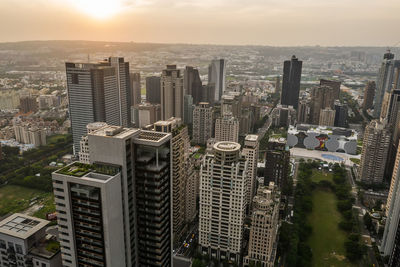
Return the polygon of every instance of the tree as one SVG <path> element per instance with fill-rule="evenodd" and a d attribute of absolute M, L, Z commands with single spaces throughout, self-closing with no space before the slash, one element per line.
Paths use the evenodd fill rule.
<path fill-rule="evenodd" d="M 373 226 L 372 219 L 368 212 L 364 215 L 363 219 L 364 223 L 364 224 L 369 231 L 372 231 L 373 230 Z"/>
<path fill-rule="evenodd" d="M 194 259 L 192 263 L 192 267 L 206 267 L 205 262 L 204 264 L 201 260 L 197 259 Z"/>

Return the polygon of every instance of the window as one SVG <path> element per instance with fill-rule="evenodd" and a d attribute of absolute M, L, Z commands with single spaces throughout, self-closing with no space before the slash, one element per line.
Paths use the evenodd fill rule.
<path fill-rule="evenodd" d="M 23 254 L 22 247 L 21 245 L 16 244 L 15 248 L 16 246 L 16 252 L 19 254 Z"/>
<path fill-rule="evenodd" d="M 77 73 L 72 73 L 71 76 L 72 84 L 79 84 L 79 77 Z"/>

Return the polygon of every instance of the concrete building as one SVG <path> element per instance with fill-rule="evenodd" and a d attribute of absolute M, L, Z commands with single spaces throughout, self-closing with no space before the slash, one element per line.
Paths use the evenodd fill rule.
<path fill-rule="evenodd" d="M 381 253 L 385 256 L 391 256 L 389 262 L 389 266 L 397 266 L 400 261 L 400 229 L 399 225 L 400 213 L 400 149 L 398 149 L 396 158 L 388 196 L 385 209 L 386 221 L 384 232 L 380 249 Z"/>
<path fill-rule="evenodd" d="M 387 162 L 385 169 L 385 177 L 391 177 L 392 175 L 394 164 L 396 157 L 397 150 L 399 145 L 400 133 L 400 89 L 393 89 L 389 96 L 387 108 L 388 109 L 384 112 L 386 116 L 382 119 L 387 123 L 388 128 L 391 133 L 391 141 L 389 147 Z"/>
<path fill-rule="evenodd" d="M 16 90 L 1 90 L 0 93 L 0 110 L 8 110 L 17 109 L 20 105 L 20 97 Z"/>
<path fill-rule="evenodd" d="M 107 126 L 88 134 L 89 141 L 90 165 L 74 163 L 53 173 L 53 185 L 56 198 L 56 205 L 61 243 L 63 266 L 78 266 L 82 264 L 96 264 L 100 266 L 172 266 L 172 208 L 171 151 L 170 134 L 136 129 L 124 128 L 117 126 Z M 94 254 L 92 248 L 102 253 Z M 91 231 L 85 231 L 85 227 L 89 227 Z M 89 210 L 89 213 L 82 213 Z"/>
<path fill-rule="evenodd" d="M 220 101 L 223 94 L 225 93 L 226 89 L 226 84 L 225 80 L 226 76 L 226 60 L 224 59 L 214 59 L 209 66 L 208 71 L 208 85 L 213 85 L 215 90 L 214 91 L 214 101 L 216 102 Z"/>
<path fill-rule="evenodd" d="M 376 85 L 375 81 L 368 81 L 364 90 L 363 103 L 362 107 L 365 111 L 373 108 L 373 103 L 375 95 Z"/>
<path fill-rule="evenodd" d="M 244 266 L 250 266 L 250 263 L 254 263 L 254 266 L 267 267 L 274 267 L 276 254 L 279 216 L 280 197 L 280 193 L 274 183 L 272 182 L 267 186 L 259 186 L 257 190 L 257 195 L 254 197 L 253 202 L 252 223 L 250 229 L 250 235 L 248 249 L 248 254 L 244 258 Z"/>
<path fill-rule="evenodd" d="M 147 102 L 145 102 L 134 107 L 137 113 L 137 120 L 138 122 L 134 124 L 139 128 L 143 128 L 147 126 L 152 124 L 161 119 L 161 106 L 158 104 L 151 104 Z"/>
<path fill-rule="evenodd" d="M 259 144 L 258 135 L 247 135 L 245 138 L 244 145 L 242 151 L 242 155 L 246 158 L 248 165 L 246 177 L 247 179 L 247 191 L 246 189 L 247 196 L 247 200 L 246 200 L 249 205 L 248 210 L 249 212 L 251 209 L 251 203 L 253 198 L 255 194 L 256 188 L 257 168 L 259 152 Z"/>
<path fill-rule="evenodd" d="M 31 112 L 35 112 L 38 110 L 38 106 L 37 102 L 36 97 L 28 96 L 23 96 L 25 97 L 20 97 L 20 112 L 25 113 Z"/>
<path fill-rule="evenodd" d="M 271 117 L 272 125 L 276 127 L 289 127 L 287 126 L 292 125 L 296 124 L 296 122 L 297 116 L 296 111 L 293 107 L 293 106 L 280 105 L 278 104 L 273 110 L 271 113 Z"/>
<path fill-rule="evenodd" d="M 32 144 L 36 147 L 43 146 L 47 144 L 46 136 L 46 132 L 45 128 L 41 129 L 34 125 L 30 125 L 29 123 L 19 122 L 13 121 L 13 125 L 15 136 L 16 141 L 23 144 Z"/>
<path fill-rule="evenodd" d="M 130 73 L 131 91 L 131 102 L 130 100 L 131 106 L 133 106 L 137 105 L 141 103 L 141 78 L 140 73 Z"/>
<path fill-rule="evenodd" d="M 334 109 L 335 91 L 331 88 L 333 87 L 325 86 L 320 86 L 316 87 L 313 87 L 311 90 L 310 113 L 310 123 L 316 125 L 320 125 L 320 122 L 319 122 L 321 110 L 327 108 Z"/>
<path fill-rule="evenodd" d="M 221 115 L 223 116 L 227 114 L 231 114 L 233 116 L 237 118 L 240 118 L 242 114 L 242 94 L 238 92 L 230 92 L 227 94 L 222 95 L 221 100 Z"/>
<path fill-rule="evenodd" d="M 185 201 L 185 187 L 187 178 L 186 165 L 185 150 L 190 144 L 190 139 L 188 133 L 188 129 L 186 125 L 183 125 L 181 119 L 171 118 L 166 121 L 159 121 L 154 124 L 154 130 L 158 132 L 171 133 L 172 137 L 171 141 L 172 147 L 172 166 L 172 205 L 173 235 L 174 243 L 178 243 L 185 232 L 186 228 L 185 217 L 186 208 Z"/>
<path fill-rule="evenodd" d="M 337 127 L 347 127 L 348 122 L 347 124 L 348 109 L 347 105 L 339 103 L 341 102 L 339 101 L 335 101 L 335 107 L 334 126 Z"/>
<path fill-rule="evenodd" d="M 297 115 L 297 122 L 300 123 L 309 123 L 310 109 L 310 103 L 306 100 L 300 100 L 299 103 Z"/>
<path fill-rule="evenodd" d="M 197 199 L 199 188 L 199 171 L 197 170 L 195 165 L 196 161 L 195 154 L 190 154 L 185 161 L 185 170 L 186 174 L 185 189 L 185 214 L 184 218 L 186 224 L 192 224 L 197 214 Z"/>
<path fill-rule="evenodd" d="M 153 104 L 161 104 L 161 78 L 156 76 L 149 76 L 151 77 L 146 77 L 146 101 L 147 101 Z"/>
<path fill-rule="evenodd" d="M 320 86 L 328 86 L 332 88 L 334 92 L 334 96 L 333 96 L 335 100 L 339 100 L 340 91 L 341 83 L 340 81 L 336 81 L 323 79 L 320 79 Z"/>
<path fill-rule="evenodd" d="M 204 96 L 203 91 L 203 87 L 202 83 L 198 69 L 195 68 L 187 65 L 184 71 L 184 94 L 187 95 L 191 95 L 193 99 L 193 102 L 196 106 L 199 102 L 203 102 L 203 98 Z"/>
<path fill-rule="evenodd" d="M 231 115 L 227 114 L 222 117 L 217 118 L 215 122 L 215 141 L 218 142 L 223 141 L 238 142 L 239 132 L 239 120 Z"/>
<path fill-rule="evenodd" d="M 382 106 L 383 98 L 384 100 L 385 93 L 390 93 L 392 88 L 394 72 L 395 61 L 397 65 L 397 63 L 394 59 L 394 54 L 389 51 L 385 54 L 379 70 L 376 85 L 374 100 L 374 118 L 380 118 Z"/>
<path fill-rule="evenodd" d="M 104 122 L 93 122 L 95 123 L 90 123 L 86 126 L 87 130 L 87 135 L 83 136 L 82 137 L 80 143 L 80 149 L 78 154 L 79 158 L 79 162 L 87 164 L 90 164 L 90 158 L 89 145 L 88 134 L 91 134 L 96 131 L 100 129 L 104 128 L 108 126 L 108 124 Z"/>
<path fill-rule="evenodd" d="M 365 183 L 370 184 L 378 184 L 384 182 L 384 176 L 385 166 L 388 154 L 389 144 L 390 146 L 391 135 L 387 128 L 385 124 L 380 122 L 374 119 L 365 129 L 361 156 L 361 160 L 359 170 L 359 180 Z"/>
<path fill-rule="evenodd" d="M 68 93 L 69 107 L 74 147 L 74 153 L 78 154 L 80 146 L 80 141 L 82 136 L 86 135 L 86 124 L 98 121 L 105 122 L 112 125 L 129 126 L 131 121 L 130 116 L 131 98 L 130 93 L 129 62 L 124 62 L 124 58 L 114 57 L 110 57 L 104 61 L 97 63 L 66 63 L 67 89 Z"/>
<path fill-rule="evenodd" d="M 267 149 L 265 153 L 265 162 L 264 185 L 268 186 L 271 181 L 280 188 L 286 184 L 289 176 L 289 172 L 290 154 L 286 139 L 282 137 L 276 138 L 271 137 L 268 141 Z"/>
<path fill-rule="evenodd" d="M 298 106 L 300 86 L 301 75 L 302 71 L 302 61 L 300 61 L 293 55 L 291 59 L 284 61 L 283 78 L 282 84 L 281 103 L 283 105 L 293 106 L 297 111 Z"/>
<path fill-rule="evenodd" d="M 332 108 L 324 108 L 326 109 L 321 109 L 320 113 L 319 124 L 319 125 L 324 126 L 334 126 L 335 118 L 336 111 L 331 109 Z"/>
<path fill-rule="evenodd" d="M 172 117 L 175 117 L 183 119 L 184 91 L 183 88 L 183 79 L 180 72 L 176 67 L 176 65 L 167 65 L 167 69 L 162 70 L 161 81 L 161 116 L 162 120 L 167 120 Z"/>
<path fill-rule="evenodd" d="M 48 221 L 26 215 L 24 214 L 16 213 L 0 221 L 0 267 L 12 266 L 31 267 L 29 266 L 52 267 L 57 267 L 61 266 L 61 254 L 56 237 L 46 233 L 46 228 L 50 222 Z M 54 250 L 47 249 L 49 245 L 53 245 Z"/>
<path fill-rule="evenodd" d="M 200 204 L 199 227 L 199 245 L 202 253 L 218 260 L 231 260 L 239 264 L 240 255 L 243 242 L 243 227 L 247 203 L 246 198 L 246 184 L 247 162 L 244 157 L 240 155 L 240 145 L 233 142 L 218 142 L 214 145 L 212 154 L 206 154 L 203 160 L 200 170 Z"/>
<path fill-rule="evenodd" d="M 60 96 L 59 96 L 51 94 L 49 95 L 40 95 L 38 98 L 38 106 L 40 110 L 45 110 L 60 106 L 61 102 L 61 100 Z"/>
<path fill-rule="evenodd" d="M 195 106 L 193 113 L 193 136 L 192 141 L 197 144 L 202 144 L 202 145 L 206 144 L 207 140 L 212 137 L 213 127 L 213 108 L 206 102 L 200 102 L 199 105 Z"/>

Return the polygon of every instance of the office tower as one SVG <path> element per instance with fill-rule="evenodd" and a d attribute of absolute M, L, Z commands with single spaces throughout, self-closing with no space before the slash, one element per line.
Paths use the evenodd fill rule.
<path fill-rule="evenodd" d="M 331 87 L 327 86 L 316 86 L 318 87 L 313 87 L 311 90 L 310 113 L 310 123 L 315 125 L 319 125 L 320 113 L 322 109 L 331 108 L 329 109 L 334 109 L 334 100 L 335 100 L 334 96 L 335 92 Z"/>
<path fill-rule="evenodd" d="M 375 81 L 368 81 L 368 82 L 364 90 L 363 103 L 362 107 L 365 111 L 369 109 L 373 108 L 373 104 L 375 93 L 376 88 L 376 84 Z"/>
<path fill-rule="evenodd" d="M 208 71 L 208 83 L 209 85 L 213 84 L 215 88 L 214 95 L 214 101 L 218 102 L 219 101 L 220 101 L 222 96 L 225 92 L 226 86 L 225 82 L 226 70 L 226 60 L 224 59 L 214 59 L 209 66 Z"/>
<path fill-rule="evenodd" d="M 280 92 L 281 88 L 280 83 L 280 77 L 279 74 L 276 78 L 275 85 L 275 93 L 276 93 Z"/>
<path fill-rule="evenodd" d="M 63 261 L 64 266 L 78 266 L 80 261 L 85 262 L 88 257 L 94 261 L 98 256 L 106 262 L 99 262 L 99 266 L 172 266 L 172 226 L 171 171 L 170 134 L 144 130 L 124 128 L 117 126 L 106 126 L 88 135 L 89 139 L 90 166 L 73 164 L 53 173 L 53 186 L 55 195 L 65 194 L 64 199 L 56 197 L 60 237 L 64 239 L 66 243 L 61 242 Z M 85 206 L 85 201 L 95 202 L 97 206 L 87 207 L 95 211 L 85 215 L 91 218 L 88 224 L 97 223 L 90 229 L 97 229 L 96 232 L 81 234 L 81 230 L 77 231 L 75 224 L 80 225 L 80 213 L 76 214 L 77 221 L 71 222 L 74 208 L 79 212 L 80 205 Z M 90 248 L 85 246 L 85 235 L 89 238 L 87 242 L 93 243 L 92 247 L 104 252 L 95 256 L 85 251 Z M 79 200 L 79 195 L 71 199 L 73 189 L 82 196 L 83 200 Z M 71 185 L 70 179 L 75 179 Z"/>
<path fill-rule="evenodd" d="M 22 97 L 20 97 L 20 112 L 25 113 L 32 112 L 36 112 L 38 109 L 38 105 L 36 99 L 36 97 L 26 96 Z"/>
<path fill-rule="evenodd" d="M 213 154 L 205 154 L 200 170 L 200 204 L 199 227 L 199 243 L 202 253 L 206 253 L 212 257 L 221 260 L 225 259 L 235 261 L 239 263 L 240 254 L 243 242 L 243 226 L 247 204 L 246 197 L 246 183 L 247 163 L 242 155 L 240 157 L 240 145 L 234 142 L 217 142 L 213 147 Z"/>
<path fill-rule="evenodd" d="M 196 168 L 195 163 L 197 159 L 195 158 L 194 154 L 190 154 L 185 161 L 185 170 L 186 174 L 185 189 L 185 216 L 184 216 L 186 224 L 191 224 L 194 220 L 197 214 L 197 199 L 199 183 L 199 172 Z"/>
<path fill-rule="evenodd" d="M 184 102 L 183 79 L 180 72 L 176 67 L 176 65 L 167 65 L 167 69 L 162 71 L 161 80 L 161 116 L 162 120 L 166 120 L 172 117 L 183 118 L 183 106 Z"/>
<path fill-rule="evenodd" d="M 331 108 L 324 108 L 326 109 L 321 109 L 320 113 L 319 124 L 319 125 L 326 126 L 334 126 L 336 110 L 332 110 Z"/>
<path fill-rule="evenodd" d="M 246 177 L 247 177 L 247 200 L 246 200 L 249 205 L 249 210 L 251 210 L 251 202 L 255 194 L 256 185 L 257 171 L 257 167 L 259 150 L 259 146 L 258 135 L 247 135 L 245 138 L 244 145 L 242 151 L 242 155 L 246 158 L 248 165 Z"/>
<path fill-rule="evenodd" d="M 193 109 L 194 111 L 193 99 L 191 95 L 185 95 L 184 98 L 184 122 L 187 126 L 188 125 L 193 123 Z"/>
<path fill-rule="evenodd" d="M 25 267 L 34 266 L 57 267 L 61 266 L 61 254 L 59 249 L 55 249 L 55 251 L 47 249 L 48 246 L 57 242 L 56 236 L 46 233 L 46 228 L 50 222 L 45 220 L 25 215 L 25 214 L 16 213 L 0 221 L 0 253 L 2 257 L 0 257 L 0 266 L 20 266 Z"/>
<path fill-rule="evenodd" d="M 161 104 L 161 78 L 156 76 L 149 76 L 151 77 L 146 77 L 146 101 L 147 101 L 153 104 Z"/>
<path fill-rule="evenodd" d="M 135 107 L 138 113 L 138 123 L 137 127 L 142 128 L 152 124 L 161 119 L 161 108 L 159 104 L 151 104 L 146 102 L 139 105 Z"/>
<path fill-rule="evenodd" d="M 172 204 L 173 236 L 174 242 L 178 242 L 184 234 L 186 226 L 185 221 L 185 185 L 186 181 L 185 156 L 185 148 L 189 146 L 190 142 L 187 126 L 183 125 L 180 118 L 171 118 L 166 121 L 159 121 L 154 124 L 154 130 L 158 132 L 172 133 L 172 141 L 171 139 L 172 148 L 171 152 L 172 156 L 172 188 L 173 200 Z"/>
<path fill-rule="evenodd" d="M 242 114 L 242 101 L 243 95 L 239 92 L 227 92 L 229 93 L 223 95 L 221 98 L 221 115 L 230 114 L 235 117 L 239 118 Z"/>
<path fill-rule="evenodd" d="M 291 105 L 297 110 L 298 106 L 300 86 L 301 75 L 302 69 L 302 61 L 300 61 L 293 55 L 291 59 L 284 61 L 283 78 L 282 85 L 281 100 L 281 104 L 286 105 Z"/>
<path fill-rule="evenodd" d="M 141 103 L 141 78 L 140 73 L 130 73 L 131 91 L 131 105 L 134 106 Z"/>
<path fill-rule="evenodd" d="M 386 125 L 376 120 L 372 120 L 370 124 L 366 126 L 364 134 L 362 151 L 361 156 L 361 160 L 359 170 L 359 180 L 365 183 L 370 184 L 375 184 L 382 183 L 384 179 L 385 166 L 388 154 L 389 144 L 390 146 L 391 135 L 390 131 L 385 127 Z"/>
<path fill-rule="evenodd" d="M 213 108 L 206 102 L 200 102 L 199 105 L 195 106 L 193 113 L 193 136 L 192 141 L 197 144 L 205 145 L 208 139 L 212 138 L 213 124 Z"/>
<path fill-rule="evenodd" d="M 299 103 L 298 110 L 297 123 L 309 123 L 310 107 L 310 103 L 306 100 L 300 100 Z"/>
<path fill-rule="evenodd" d="M 87 164 L 90 164 L 90 159 L 89 146 L 88 135 L 84 135 L 81 139 L 80 144 L 80 149 L 78 154 L 79 158 L 79 162 Z M 87 134 L 90 134 L 98 130 L 107 126 L 108 126 L 107 123 L 103 122 L 93 122 L 95 123 L 90 123 L 86 126 L 87 130 Z"/>
<path fill-rule="evenodd" d="M 348 109 L 347 105 L 343 104 L 342 105 L 339 101 L 335 101 L 335 107 L 334 126 L 337 127 L 347 127 L 347 123 Z"/>
<path fill-rule="evenodd" d="M 244 136 L 247 134 L 252 132 L 255 120 L 254 113 L 253 113 L 251 108 L 249 107 L 243 107 L 242 110 L 241 114 L 239 117 L 239 134 L 240 136 Z"/>
<path fill-rule="evenodd" d="M 382 104 L 383 99 L 386 92 L 390 92 L 392 88 L 394 69 L 395 60 L 394 59 L 394 55 L 389 51 L 384 54 L 384 58 L 381 64 L 379 71 L 377 80 L 376 87 L 374 102 L 374 117 L 379 118 L 381 114 Z"/>
<path fill-rule="evenodd" d="M 398 149 L 395 164 L 391 181 L 389 193 L 386 204 L 386 208 L 385 212 L 386 217 L 386 222 L 381 244 L 380 249 L 383 256 L 387 256 L 391 255 L 389 262 L 389 266 L 398 266 L 400 263 L 400 226 L 399 228 L 400 211 L 400 149 Z"/>
<path fill-rule="evenodd" d="M 264 181 L 264 185 L 268 185 L 270 181 L 273 182 L 280 188 L 285 185 L 286 185 L 289 174 L 290 154 L 286 139 L 282 137 L 278 138 L 274 138 L 270 137 L 268 141 L 267 148 L 265 156 L 265 166 Z"/>
<path fill-rule="evenodd" d="M 294 125 L 296 122 L 296 118 L 297 116 L 296 111 L 292 106 L 280 105 L 278 103 L 277 107 L 275 107 L 271 113 L 271 117 L 272 125 L 278 127 L 287 127 L 290 125 Z"/>
<path fill-rule="evenodd" d="M 130 123 L 130 94 L 129 71 L 129 62 L 124 62 L 124 58 L 111 57 L 106 60 L 98 63 L 66 63 L 67 86 L 69 102 L 69 108 L 74 146 L 74 153 L 78 155 L 81 137 L 86 134 L 86 125 L 93 122 L 100 121 L 115 125 L 128 126 Z"/>
<path fill-rule="evenodd" d="M 184 94 L 187 95 L 191 95 L 193 98 L 193 103 L 197 105 L 198 103 L 203 101 L 203 88 L 202 81 L 201 81 L 198 69 L 195 68 L 187 65 L 184 71 Z"/>
<path fill-rule="evenodd" d="M 334 91 L 333 96 L 335 100 L 337 100 L 339 99 L 340 91 L 341 82 L 340 81 L 336 81 L 330 80 L 320 79 L 320 86 L 327 86 L 331 87 Z"/>
<path fill-rule="evenodd" d="M 400 60 L 395 60 L 394 65 L 394 72 L 393 85 L 393 89 L 400 89 Z"/>
<path fill-rule="evenodd" d="M 206 102 L 210 104 L 210 106 L 214 106 L 215 100 L 215 84 L 212 83 L 212 84 L 203 85 L 203 93 L 202 102 Z"/>
<path fill-rule="evenodd" d="M 274 183 L 270 182 L 268 186 L 260 185 L 257 190 L 257 194 L 253 200 L 253 208 L 248 249 L 248 254 L 244 258 L 244 266 L 250 266 L 250 262 L 256 263 L 254 266 L 274 267 L 275 261 L 278 230 L 280 198 L 280 193 Z"/>
<path fill-rule="evenodd" d="M 217 118 L 215 122 L 215 141 L 218 142 L 223 141 L 238 142 L 239 130 L 239 120 L 231 115 L 227 114 L 222 117 Z"/>

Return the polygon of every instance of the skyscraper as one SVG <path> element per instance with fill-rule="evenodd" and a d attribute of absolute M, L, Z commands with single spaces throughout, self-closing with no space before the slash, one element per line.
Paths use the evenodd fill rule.
<path fill-rule="evenodd" d="M 310 107 L 310 103 L 306 100 L 301 100 L 299 103 L 297 115 L 297 122 L 300 123 L 309 123 Z"/>
<path fill-rule="evenodd" d="M 89 134 L 89 149 L 91 165 L 80 165 L 76 163 L 53 173 L 53 184 L 55 196 L 60 196 L 56 202 L 60 235 L 65 241 L 61 243 L 63 262 L 67 266 L 78 266 L 82 264 L 94 264 L 95 260 L 98 266 L 172 266 L 172 209 L 171 150 L 171 134 L 112 126 L 106 126 Z M 96 254 L 91 253 L 93 247 L 100 253 Z"/>
<path fill-rule="evenodd" d="M 332 108 L 324 108 L 326 109 L 321 109 L 320 113 L 319 124 L 319 125 L 326 126 L 334 126 L 335 118 L 336 111 L 331 109 Z"/>
<path fill-rule="evenodd" d="M 291 105 L 297 110 L 298 106 L 300 86 L 301 75 L 302 69 L 302 61 L 299 61 L 294 54 L 290 60 L 284 61 L 283 78 L 282 85 L 281 100 L 281 104 L 286 105 Z"/>
<path fill-rule="evenodd" d="M 161 104 L 161 78 L 156 76 L 152 76 L 150 77 L 146 77 L 146 101 L 147 101 L 153 104 Z"/>
<path fill-rule="evenodd" d="M 130 73 L 131 89 L 131 105 L 134 106 L 141 103 L 141 78 L 140 73 Z"/>
<path fill-rule="evenodd" d="M 372 108 L 373 106 L 373 102 L 375 94 L 376 86 L 376 85 L 375 81 L 368 81 L 368 82 L 364 90 L 363 103 L 362 107 L 365 111 Z"/>
<path fill-rule="evenodd" d="M 264 181 L 264 185 L 268 186 L 270 182 L 274 182 L 280 188 L 287 183 L 289 172 L 290 154 L 286 139 L 282 137 L 283 138 L 274 138 L 270 137 L 268 141 L 267 149 L 265 157 L 265 166 Z"/>
<path fill-rule="evenodd" d="M 334 126 L 337 127 L 345 127 L 347 126 L 347 122 L 348 110 L 347 105 L 343 104 L 342 104 L 338 101 L 336 101 L 335 104 L 335 117 Z"/>
<path fill-rule="evenodd" d="M 214 59 L 209 66 L 208 73 L 208 83 L 209 85 L 213 84 L 215 88 L 214 102 L 215 101 L 217 102 L 221 100 L 221 98 L 225 91 L 226 87 L 225 81 L 226 71 L 226 60 L 224 59 Z"/>
<path fill-rule="evenodd" d="M 184 98 L 184 116 L 183 120 L 186 125 L 191 125 L 193 122 L 193 112 L 194 108 L 193 101 L 193 97 L 190 95 L 185 95 Z"/>
<path fill-rule="evenodd" d="M 86 135 L 86 125 L 93 122 L 100 121 L 115 125 L 120 125 L 125 127 L 130 124 L 130 101 L 129 62 L 124 62 L 123 58 L 110 57 L 104 61 L 97 63 L 66 63 L 67 86 L 69 103 L 69 109 L 74 146 L 74 151 L 75 155 L 79 152 L 81 136 Z"/>
<path fill-rule="evenodd" d="M 248 250 L 248 255 L 244 257 L 244 266 L 250 266 L 250 262 L 256 263 L 256 266 L 273 267 L 275 263 L 277 240 L 280 198 L 280 193 L 274 183 L 272 182 L 267 186 L 260 185 L 257 190 L 257 195 L 254 197 L 253 202 L 252 223 L 250 229 L 250 234 Z"/>
<path fill-rule="evenodd" d="M 36 97 L 28 96 L 22 96 L 24 97 L 20 97 L 20 112 L 25 113 L 31 112 L 35 112 L 38 110 L 38 106 L 37 102 Z"/>
<path fill-rule="evenodd" d="M 247 174 L 246 173 L 247 181 L 247 202 L 249 206 L 248 212 L 251 210 L 251 203 L 253 198 L 255 194 L 256 188 L 257 168 L 259 149 L 259 144 L 258 135 L 247 135 L 244 142 L 244 146 L 242 150 L 242 155 L 244 155 L 248 163 Z"/>
<path fill-rule="evenodd" d="M 377 80 L 376 87 L 374 102 L 374 117 L 379 119 L 381 113 L 382 103 L 384 96 L 386 92 L 390 92 L 392 88 L 394 69 L 394 55 L 389 51 L 384 54 L 384 58 L 379 71 Z"/>
<path fill-rule="evenodd" d="M 200 170 L 200 199 L 199 232 L 199 243 L 202 253 L 206 253 L 213 258 L 219 259 L 225 259 L 239 262 L 243 241 L 243 226 L 247 204 L 246 197 L 246 183 L 247 163 L 244 158 L 240 154 L 240 145 L 233 142 L 218 142 L 213 147 L 213 154 L 205 154 Z"/>
<path fill-rule="evenodd" d="M 231 115 L 227 114 L 223 116 L 216 119 L 215 124 L 215 142 L 224 141 L 238 142 L 239 132 L 239 120 Z"/>
<path fill-rule="evenodd" d="M 201 81 L 198 69 L 195 68 L 187 65 L 184 71 L 184 94 L 187 95 L 191 95 L 193 98 L 193 103 L 197 105 L 198 103 L 203 101 L 203 88 L 202 81 Z"/>
<path fill-rule="evenodd" d="M 173 227 L 173 239 L 178 242 L 184 233 L 186 225 L 185 222 L 185 186 L 187 178 L 185 164 L 186 163 L 185 156 L 185 149 L 189 146 L 190 142 L 187 125 L 182 125 L 181 119 L 171 118 L 166 121 L 159 121 L 154 124 L 154 131 L 161 132 L 172 133 L 172 138 L 171 142 L 172 146 L 172 187 L 173 200 L 172 204 L 173 210 L 172 209 Z"/>
<path fill-rule="evenodd" d="M 330 80 L 320 79 L 320 85 L 323 86 L 328 86 L 332 88 L 334 92 L 333 96 L 335 100 L 337 100 L 339 99 L 340 91 L 341 82 L 340 81 L 336 81 Z"/>
<path fill-rule="evenodd" d="M 208 139 L 212 138 L 213 126 L 213 110 L 207 102 L 200 102 L 199 105 L 195 106 L 193 113 L 193 136 L 192 141 L 197 144 L 205 145 Z"/>
<path fill-rule="evenodd" d="M 380 122 L 374 119 L 365 129 L 361 156 L 361 160 L 359 170 L 359 180 L 365 183 L 369 184 L 373 184 L 382 183 L 384 179 L 385 164 L 386 164 L 391 137 L 390 131 L 387 129 L 385 124 Z"/>
<path fill-rule="evenodd" d="M 335 97 L 334 99 L 335 91 L 331 88 L 333 87 L 325 86 L 318 86 L 312 88 L 311 91 L 310 114 L 310 123 L 315 125 L 319 125 L 320 123 L 320 114 L 322 109 L 331 108 L 329 109 L 334 109 L 334 103 Z"/>
<path fill-rule="evenodd" d="M 162 71 L 161 80 L 161 116 L 162 120 L 167 120 L 172 117 L 183 118 L 184 93 L 183 86 L 183 79 L 180 72 L 176 67 L 176 65 L 167 65 L 167 69 Z"/>

